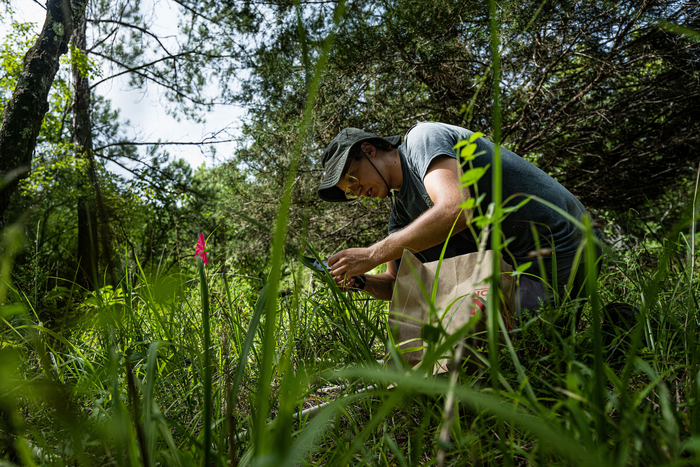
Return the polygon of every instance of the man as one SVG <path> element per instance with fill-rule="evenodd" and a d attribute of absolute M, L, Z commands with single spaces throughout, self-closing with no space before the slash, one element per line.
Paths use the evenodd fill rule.
<path fill-rule="evenodd" d="M 424 122 L 416 125 L 407 132 L 402 145 L 400 136 L 384 138 L 353 128 L 344 129 L 329 145 L 321 159 L 326 172 L 318 191 L 322 199 L 333 202 L 346 202 L 359 197 L 385 198 L 392 195 L 392 208 L 389 220 L 389 237 L 369 247 L 342 250 L 328 259 L 331 274 L 342 287 L 362 288 L 379 299 L 390 300 L 400 258 L 405 247 L 424 261 L 436 261 L 453 226 L 452 235 L 447 244 L 446 258 L 476 251 L 478 230 L 470 221 L 491 202 L 491 172 L 494 144 L 482 137 L 476 140 L 476 157 L 464 166 L 464 170 L 474 167 L 487 168 L 486 173 L 473 185 L 462 189 L 456 144 L 474 134 L 465 128 L 439 123 Z M 505 260 L 515 266 L 529 262 L 533 262 L 522 277 L 516 304 L 521 308 L 534 309 L 551 300 L 553 289 L 563 296 L 566 283 L 573 271 L 575 275 L 573 296 L 582 289 L 584 278 L 582 265 L 575 271 L 574 259 L 583 235 L 570 219 L 540 202 L 531 200 L 502 220 L 502 238 L 507 244 L 503 254 Z M 502 148 L 502 194 L 507 206 L 515 206 L 531 195 L 551 203 L 576 220 L 587 214 L 584 207 L 570 192 L 548 175 L 512 152 Z M 464 211 L 459 207 L 468 197 L 483 197 L 477 208 Z M 540 277 L 540 269 L 534 256 L 546 250 L 554 253 L 543 259 L 546 278 Z M 387 273 L 374 275 L 363 274 L 383 263 L 387 263 Z"/>

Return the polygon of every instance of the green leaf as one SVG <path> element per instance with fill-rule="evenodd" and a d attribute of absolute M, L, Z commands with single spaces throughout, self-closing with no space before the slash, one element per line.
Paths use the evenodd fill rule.
<path fill-rule="evenodd" d="M 479 228 L 483 228 L 484 227 L 490 223 L 490 218 L 484 215 L 480 216 L 478 216 L 473 219 L 473 223 Z"/>
<path fill-rule="evenodd" d="M 479 167 L 471 169 L 465 172 L 460 178 L 462 184 L 462 188 L 472 185 L 476 184 L 480 178 L 482 178 L 487 171 L 491 165 L 487 165 L 484 167 Z"/>
<path fill-rule="evenodd" d="M 470 143 L 474 143 L 476 140 L 477 139 L 484 136 L 484 134 L 480 132 L 475 132 L 470 136 L 469 141 Z"/>
<path fill-rule="evenodd" d="M 472 209 L 476 204 L 476 199 L 473 197 L 471 197 L 459 205 L 460 208 L 466 210 Z"/>
<path fill-rule="evenodd" d="M 527 262 L 519 265 L 517 267 L 512 273 L 513 276 L 517 276 L 521 274 L 525 271 L 531 266 L 532 262 Z"/>
<path fill-rule="evenodd" d="M 426 323 L 422 325 L 421 332 L 421 338 L 427 342 L 436 344 L 439 340 L 441 332 L 439 328 L 435 326 Z"/>
<path fill-rule="evenodd" d="M 460 154 L 461 158 L 466 162 L 475 159 L 475 157 L 474 153 L 477 147 L 475 144 L 470 144 L 463 149 L 462 150 Z"/>

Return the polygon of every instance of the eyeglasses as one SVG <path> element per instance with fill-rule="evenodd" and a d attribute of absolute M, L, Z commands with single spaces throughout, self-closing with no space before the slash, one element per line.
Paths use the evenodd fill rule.
<path fill-rule="evenodd" d="M 350 200 L 357 199 L 358 195 L 355 194 L 355 190 L 359 185 L 359 180 L 355 177 L 346 173 L 345 176 L 346 185 L 345 190 L 345 197 Z"/>
<path fill-rule="evenodd" d="M 346 199 L 351 200 L 357 199 L 358 195 L 355 194 L 355 190 L 359 185 L 359 180 L 355 177 L 349 174 L 349 170 L 352 165 L 352 162 L 345 175 L 345 180 L 346 184 L 344 192 Z M 384 177 L 371 160 L 367 156 L 367 154 L 364 154 L 366 158 L 374 168 L 378 175 L 380 176 L 386 187 L 389 194 L 391 194 L 391 198 L 392 208 L 394 207 L 395 201 L 394 191 L 390 188 Z"/>
<path fill-rule="evenodd" d="M 355 190 L 359 185 L 359 181 L 356 177 L 349 174 L 350 171 L 356 160 L 353 158 L 348 166 L 344 177 L 346 185 L 344 192 L 346 199 L 351 200 L 357 199 L 359 197 L 355 194 Z"/>

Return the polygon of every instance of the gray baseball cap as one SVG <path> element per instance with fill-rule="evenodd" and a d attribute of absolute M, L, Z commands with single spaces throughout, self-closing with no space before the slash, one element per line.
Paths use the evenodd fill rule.
<path fill-rule="evenodd" d="M 319 196 L 325 201 L 336 202 L 345 202 L 349 201 L 342 190 L 335 186 L 339 182 L 346 164 L 349 153 L 354 146 L 368 140 L 377 139 L 383 140 L 389 144 L 394 148 L 399 146 L 401 142 L 401 136 L 394 136 L 383 138 L 371 133 L 355 128 L 346 128 L 337 135 L 325 150 L 322 156 L 322 164 L 325 170 L 324 176 L 321 184 L 318 189 Z"/>

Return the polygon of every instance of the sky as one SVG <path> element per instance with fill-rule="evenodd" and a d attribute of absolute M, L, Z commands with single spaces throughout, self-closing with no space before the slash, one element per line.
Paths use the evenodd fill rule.
<path fill-rule="evenodd" d="M 215 106 L 213 111 L 207 115 L 205 124 L 197 124 L 183 119 L 179 122 L 167 114 L 158 101 L 158 90 L 152 84 L 145 90 L 129 90 L 127 83 L 128 79 L 125 75 L 96 86 L 95 92 L 112 100 L 112 107 L 121 110 L 121 119 L 131 121 L 127 133 L 137 141 L 158 141 L 183 142 L 200 141 L 227 127 L 237 128 L 245 113 L 240 107 L 226 106 Z M 217 150 L 216 160 L 201 152 L 196 146 L 167 146 L 167 151 L 175 158 L 184 158 L 194 169 L 204 164 L 209 168 L 227 159 L 234 149 L 234 143 L 216 144 Z M 154 2 L 153 28 L 154 32 L 175 35 L 178 12 L 170 2 L 155 0 L 143 0 L 143 3 Z M 40 4 L 33 0 L 9 0 L 18 21 L 35 23 L 36 34 L 40 32 L 46 13 Z M 0 23 L 0 41 L 4 40 L 5 27 Z M 110 166 L 112 171 L 124 173 L 115 166 Z M 39 0 L 42 6 L 45 1 Z"/>

